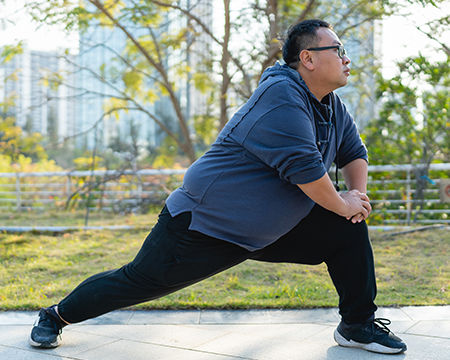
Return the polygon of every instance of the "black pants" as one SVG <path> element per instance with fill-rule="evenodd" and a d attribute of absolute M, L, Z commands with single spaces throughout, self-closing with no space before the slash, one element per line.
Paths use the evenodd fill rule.
<path fill-rule="evenodd" d="M 261 250 L 251 252 L 239 246 L 188 229 L 191 217 L 189 213 L 184 213 L 172 218 L 165 207 L 160 214 L 158 222 L 147 237 L 135 259 L 130 263 L 118 269 L 97 274 L 85 280 L 58 304 L 59 313 L 67 322 L 76 323 L 124 307 L 158 298 L 190 285 L 249 259 L 271 262 L 286 262 L 306 264 L 315 264 L 326 263 L 330 275 L 339 295 L 339 308 L 342 318 L 348 323 L 364 322 L 372 317 L 376 309 L 374 302 L 376 291 L 373 256 L 365 222 L 354 224 L 339 216 L 316 205 L 308 216 L 301 221 L 295 228 L 272 244 Z"/>

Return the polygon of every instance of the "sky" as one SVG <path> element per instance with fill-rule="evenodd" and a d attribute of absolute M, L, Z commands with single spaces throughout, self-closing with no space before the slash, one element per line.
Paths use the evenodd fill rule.
<path fill-rule="evenodd" d="M 387 19 L 382 22 L 382 43 L 383 65 L 383 76 L 390 77 L 394 75 L 396 69 L 395 62 L 403 59 L 409 56 L 416 55 L 420 52 L 425 55 L 434 60 L 445 60 L 445 55 L 443 51 L 437 52 L 432 47 L 436 48 L 436 43 L 430 39 L 415 27 L 420 26 L 433 19 L 437 19 L 444 16 L 444 11 L 450 14 L 450 1 L 445 8 L 438 9 L 432 6 L 423 7 L 418 5 L 410 8 L 411 15 L 406 17 L 402 16 L 393 16 Z M 448 39 L 450 39 L 450 29 L 447 29 L 446 34 L 439 34 L 440 39 L 447 39 L 447 45 L 449 45 Z"/>
<path fill-rule="evenodd" d="M 410 16 L 394 16 L 381 22 L 382 33 L 382 41 L 381 50 L 382 56 L 383 76 L 390 77 L 396 74 L 395 62 L 412 55 L 417 55 L 419 51 L 436 60 L 441 60 L 445 58 L 444 54 L 431 50 L 433 42 L 416 29 L 416 25 L 421 25 L 434 18 L 442 17 L 443 13 L 442 9 L 437 9 L 430 5 L 424 8 L 419 5 L 409 7 Z M 61 29 L 55 28 L 42 27 L 36 30 L 36 26 L 23 11 L 23 4 L 26 0 L 6 0 L 4 5 L 0 4 L 0 45 L 13 42 L 25 39 L 30 49 L 43 50 L 52 50 L 69 46 L 76 49 L 77 43 L 77 36 L 67 37 Z M 14 22 L 6 21 L 5 18 L 12 19 Z M 446 7 L 450 11 L 450 1 Z M 450 29 L 446 38 L 450 39 Z M 446 37 L 441 36 L 442 40 Z"/>

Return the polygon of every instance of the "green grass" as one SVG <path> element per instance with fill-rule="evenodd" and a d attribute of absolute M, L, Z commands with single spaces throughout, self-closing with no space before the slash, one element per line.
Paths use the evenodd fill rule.
<path fill-rule="evenodd" d="M 85 220 L 85 211 L 81 210 L 70 210 L 66 211 L 62 210 L 53 209 L 46 210 L 41 213 L 36 213 L 36 211 L 12 212 L 0 212 L 0 225 L 7 226 L 84 226 Z M 158 213 L 122 215 L 104 212 L 90 211 L 88 225 L 92 226 L 107 225 L 132 225 L 141 227 L 144 226 L 150 226 L 155 223 Z"/>
<path fill-rule="evenodd" d="M 156 220 L 157 214 L 133 216 L 116 216 L 95 214 L 91 224 L 132 224 L 148 227 L 134 231 L 93 231 L 69 233 L 59 236 L 28 234 L 0 234 L 0 310 L 37 309 L 57 302 L 82 280 L 93 274 L 118 267 L 133 259 L 148 231 Z M 275 264 L 247 261 L 209 279 L 158 300 L 136 306 L 140 308 L 301 308 L 336 306 L 338 299 L 324 264 L 317 266 L 289 264 Z M 449 290 L 450 266 L 449 262 L 450 234 L 445 230 L 430 230 L 383 239 L 384 233 L 372 233 L 378 284 L 377 305 L 384 306 L 450 304 Z M 21 224 L 50 225 L 71 225 L 78 222 L 83 223 L 83 215 L 62 213 L 44 214 L 37 219 L 37 214 L 20 214 Z M 0 223 L 5 224 L 6 215 L 1 215 Z"/>

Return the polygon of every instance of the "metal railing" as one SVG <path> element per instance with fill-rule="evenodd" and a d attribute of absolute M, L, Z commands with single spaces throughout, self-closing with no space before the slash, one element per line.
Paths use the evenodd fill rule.
<path fill-rule="evenodd" d="M 0 173 L 0 211 L 20 211 L 26 209 L 44 209 L 50 207 L 85 206 L 104 211 L 133 211 L 143 204 L 161 204 L 172 190 L 180 185 L 186 169 L 147 169 L 136 171 L 117 171 L 109 170 L 58 172 L 20 173 Z M 441 223 L 448 224 L 450 215 L 449 204 L 441 202 L 439 194 L 439 183 L 441 178 L 448 178 L 450 174 L 450 163 L 430 164 L 429 174 L 431 178 L 426 179 L 429 183 L 423 194 L 423 200 L 415 197 L 418 182 L 415 174 L 420 165 L 369 165 L 369 182 L 368 193 L 374 210 L 369 221 L 380 224 Z"/>
<path fill-rule="evenodd" d="M 428 176 L 420 176 L 419 180 L 417 174 L 423 174 L 420 170 L 424 168 L 424 165 L 413 165 L 409 164 L 401 165 L 373 165 L 369 166 L 368 194 L 371 200 L 373 211 L 369 222 L 387 224 L 401 224 L 408 225 L 412 223 L 431 224 L 439 223 L 442 224 L 449 224 L 450 204 L 441 201 L 440 192 L 440 183 L 442 179 L 449 178 L 450 172 L 450 163 L 442 163 L 438 164 L 431 164 L 428 172 Z M 419 183 L 423 183 L 427 183 L 426 188 L 422 190 L 423 195 L 419 198 L 416 191 Z"/>
<path fill-rule="evenodd" d="M 6 209 L 20 211 L 26 209 L 42 209 L 50 206 L 65 207 L 70 203 L 108 211 L 120 209 L 125 203 L 129 207 L 145 202 L 152 203 L 161 203 L 175 187 L 180 184 L 186 169 L 146 169 L 137 171 L 127 170 L 123 171 L 107 170 L 61 172 L 7 173 L 0 173 L 0 209 Z"/>

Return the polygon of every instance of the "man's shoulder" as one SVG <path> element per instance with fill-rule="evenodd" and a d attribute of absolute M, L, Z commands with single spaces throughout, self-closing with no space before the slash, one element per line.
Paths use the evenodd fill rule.
<path fill-rule="evenodd" d="M 304 89 L 297 83 L 292 79 L 286 76 L 275 76 L 270 80 L 265 80 L 270 82 L 264 85 L 268 88 L 266 88 L 266 93 L 271 97 L 278 98 L 292 104 L 296 104 L 300 106 L 306 106 L 309 102 L 309 98 L 306 90 Z"/>

